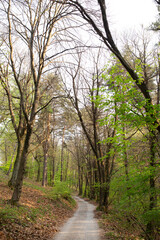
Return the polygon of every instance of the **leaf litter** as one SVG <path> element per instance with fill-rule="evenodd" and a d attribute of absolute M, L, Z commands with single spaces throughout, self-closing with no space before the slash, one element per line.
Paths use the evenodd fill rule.
<path fill-rule="evenodd" d="M 54 199 L 48 198 L 46 194 L 40 190 L 34 189 L 25 185 L 23 188 L 22 196 L 20 200 L 20 207 L 13 207 L 6 202 L 12 197 L 12 191 L 8 188 L 7 183 L 0 182 L 0 240 L 44 240 L 53 238 L 54 235 L 68 218 L 72 216 L 75 209 L 75 206 L 65 199 Z M 50 191 L 51 187 L 46 187 L 44 191 Z"/>

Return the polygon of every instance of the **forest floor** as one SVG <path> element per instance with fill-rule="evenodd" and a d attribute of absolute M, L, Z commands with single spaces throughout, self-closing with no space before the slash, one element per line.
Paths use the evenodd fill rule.
<path fill-rule="evenodd" d="M 74 209 L 76 209 L 76 205 L 74 201 L 70 199 L 66 199 L 61 197 L 53 196 L 51 197 L 52 194 L 51 187 L 47 187 L 43 188 L 37 183 L 33 183 L 28 180 L 24 182 L 23 191 L 19 207 L 12 207 L 8 202 L 12 195 L 12 191 L 7 187 L 8 178 L 6 177 L 0 172 L 0 240 L 42 240 L 51 239 L 54 235 L 59 229 L 66 220 L 73 215 Z"/>
<path fill-rule="evenodd" d="M 24 182 L 23 191 L 19 207 L 12 207 L 8 202 L 12 195 L 12 191 L 8 187 L 8 177 L 0 172 L 0 240 L 41 240 L 52 239 L 54 235 L 60 228 L 66 220 L 72 216 L 76 208 L 76 203 L 70 198 L 63 198 L 57 195 L 55 197 L 53 194 L 53 188 L 49 187 L 42 188 L 40 184 L 26 180 Z M 141 233 L 140 229 L 135 224 L 130 222 L 124 218 L 117 214 L 111 209 L 108 214 L 100 211 L 95 211 L 95 216 L 98 220 L 100 228 L 103 229 L 102 232 L 101 240 L 138 240 L 143 239 L 143 237 L 139 237 Z M 95 202 L 89 201 L 93 204 L 97 204 Z"/>
<path fill-rule="evenodd" d="M 141 236 L 141 232 L 138 228 L 136 225 L 136 227 L 129 225 L 126 221 L 126 219 L 118 218 L 113 214 L 106 214 L 96 210 L 95 215 L 98 220 L 99 225 L 101 229 L 103 229 L 102 233 L 101 240 L 144 240 L 144 238 L 145 237 Z"/>
<path fill-rule="evenodd" d="M 95 218 L 97 219 L 99 226 L 101 230 L 101 240 L 144 240 L 142 229 L 140 229 L 140 226 L 129 218 L 128 218 L 125 216 L 121 216 L 121 214 L 116 212 L 114 209 L 110 208 L 108 213 L 106 214 L 105 212 L 97 210 L 95 210 Z M 98 206 L 96 202 L 95 204 L 95 201 L 91 201 L 85 198 L 85 200 L 97 206 Z"/>

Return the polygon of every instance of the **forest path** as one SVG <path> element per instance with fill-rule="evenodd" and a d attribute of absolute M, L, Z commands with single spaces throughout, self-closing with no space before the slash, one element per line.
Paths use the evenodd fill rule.
<path fill-rule="evenodd" d="M 53 240 L 100 240 L 100 232 L 96 219 L 94 218 L 94 214 L 95 206 L 89 203 L 78 197 L 75 197 L 75 199 L 78 203 L 78 208 L 73 217 L 68 220 L 62 228 L 59 233 L 57 233 Z"/>

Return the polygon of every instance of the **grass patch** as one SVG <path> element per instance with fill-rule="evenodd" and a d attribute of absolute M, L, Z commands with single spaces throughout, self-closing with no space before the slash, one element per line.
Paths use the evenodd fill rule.
<path fill-rule="evenodd" d="M 47 196 L 51 199 L 55 201 L 55 200 L 57 201 L 61 201 L 61 199 L 63 199 L 70 203 L 71 207 L 75 207 L 76 203 L 74 199 L 73 199 L 71 195 L 71 191 L 68 187 L 66 183 L 60 182 L 56 182 L 54 186 L 51 190 L 51 191 L 47 193 Z"/>

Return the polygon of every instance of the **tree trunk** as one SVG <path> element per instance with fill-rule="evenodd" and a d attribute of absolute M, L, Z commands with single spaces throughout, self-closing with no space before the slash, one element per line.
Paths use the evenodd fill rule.
<path fill-rule="evenodd" d="M 104 204 L 103 204 L 105 209 L 104 209 L 106 213 L 108 213 L 109 203 L 110 188 L 110 181 L 109 178 L 105 185 L 104 194 Z"/>
<path fill-rule="evenodd" d="M 40 162 L 37 161 L 38 166 L 37 173 L 37 177 L 36 181 L 39 182 L 40 182 Z"/>
<path fill-rule="evenodd" d="M 52 185 L 54 185 L 55 169 L 55 153 L 53 153 L 52 162 Z"/>
<path fill-rule="evenodd" d="M 42 162 L 38 159 L 38 155 L 36 151 L 36 156 L 35 154 L 34 158 L 37 163 L 37 176 L 36 181 L 39 182 L 40 180 L 40 162 Z"/>
<path fill-rule="evenodd" d="M 46 113 L 46 124 L 45 121 L 43 126 L 44 132 L 44 136 L 46 139 L 43 143 L 42 145 L 43 149 L 44 156 L 43 169 L 43 173 L 42 186 L 45 187 L 47 182 L 47 161 L 49 146 L 50 129 L 50 114 L 48 113 Z"/>
<path fill-rule="evenodd" d="M 27 158 L 29 146 L 29 144 L 32 132 L 32 129 L 30 125 L 28 125 L 27 129 L 27 133 L 26 135 L 24 144 L 21 157 L 20 156 L 20 160 L 18 172 L 15 186 L 11 200 L 11 204 L 14 205 L 18 204 L 21 194 L 22 190 L 23 180 Z"/>
<path fill-rule="evenodd" d="M 85 184 L 84 197 L 88 197 L 87 191 L 88 185 L 88 177 L 86 173 L 85 179 L 85 181 L 86 179 Z"/>
<path fill-rule="evenodd" d="M 123 151 L 124 161 L 125 173 L 126 179 L 127 189 L 128 199 L 129 203 L 128 203 L 130 207 L 131 205 L 131 198 L 129 194 L 129 190 L 130 188 L 128 187 L 129 175 L 129 171 L 128 160 L 128 156 L 126 142 L 125 137 L 126 139 L 126 127 L 124 123 L 123 126 L 123 143 L 124 153 Z"/>
<path fill-rule="evenodd" d="M 64 158 L 63 160 L 64 155 L 63 157 L 64 149 L 64 140 L 65 126 L 63 129 L 62 142 L 61 155 L 61 169 L 60 180 L 62 183 L 63 179 L 63 162 Z"/>
<path fill-rule="evenodd" d="M 42 186 L 45 187 L 46 186 L 47 178 L 47 146 L 44 146 L 43 148 L 44 152 L 44 156 L 43 169 L 43 173 Z M 46 142 L 45 145 L 47 144 Z"/>
<path fill-rule="evenodd" d="M 8 186 L 12 189 L 13 189 L 16 183 L 18 173 L 20 162 L 21 157 L 22 153 L 23 141 L 22 139 L 20 140 L 18 140 L 18 144 L 17 149 L 16 157 L 13 170 L 11 178 L 8 183 Z"/>
<path fill-rule="evenodd" d="M 67 181 L 68 171 L 69 157 L 69 152 L 67 157 L 66 155 L 67 158 L 66 161 L 65 174 L 65 181 Z"/>
<path fill-rule="evenodd" d="M 52 187 L 54 185 L 55 171 L 55 156 L 56 146 L 53 138 L 52 149 L 53 149 L 52 152 L 53 152 L 52 155 L 53 153 L 52 158 L 52 169 L 51 182 Z"/>
<path fill-rule="evenodd" d="M 157 203 L 156 193 L 155 178 L 155 158 L 156 146 L 155 148 L 156 141 L 156 137 L 155 132 L 152 131 L 150 134 L 151 134 L 150 139 L 150 166 L 149 164 L 150 172 L 150 176 L 149 180 L 150 188 L 149 207 L 150 212 L 151 211 L 156 207 Z M 148 235 L 149 235 L 151 239 L 155 239 L 155 228 L 154 223 L 151 219 L 146 226 L 146 231 Z"/>
<path fill-rule="evenodd" d="M 82 195 L 83 183 L 83 176 L 82 176 L 80 164 L 78 162 L 78 183 L 79 191 L 78 195 L 82 196 L 80 195 Z"/>

